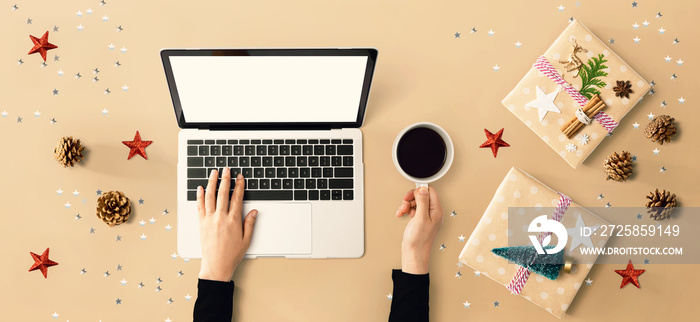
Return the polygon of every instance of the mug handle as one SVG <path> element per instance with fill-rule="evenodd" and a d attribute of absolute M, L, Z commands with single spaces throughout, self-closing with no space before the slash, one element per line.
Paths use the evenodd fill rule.
<path fill-rule="evenodd" d="M 419 187 L 424 187 L 428 188 L 428 184 L 426 183 L 417 183 L 416 181 L 416 189 L 421 188 Z"/>

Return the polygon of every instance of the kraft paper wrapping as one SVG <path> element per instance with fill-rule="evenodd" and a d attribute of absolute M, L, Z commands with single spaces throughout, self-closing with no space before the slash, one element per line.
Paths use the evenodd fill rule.
<path fill-rule="evenodd" d="M 509 207 L 541 207 L 542 214 L 549 219 L 560 198 L 558 193 L 521 170 L 513 166 L 503 180 L 490 203 L 459 256 L 459 260 L 473 269 L 503 285 L 503 292 L 511 292 L 506 288 L 520 266 L 493 254 L 491 249 L 516 245 L 509 245 Z M 597 255 L 582 256 L 576 251 L 569 253 L 571 241 L 570 236 L 564 251 L 565 256 L 574 256 L 574 266 L 570 274 L 561 272 L 557 280 L 550 280 L 534 273 L 531 274 L 520 295 L 559 318 L 563 316 L 596 260 Z M 572 201 L 560 222 L 567 228 L 575 227 L 577 218 L 581 216 L 586 226 L 607 225 L 607 222 Z M 604 247 L 608 237 L 591 236 L 594 247 Z M 522 209 L 510 209 L 515 213 Z"/>
<path fill-rule="evenodd" d="M 539 120 L 538 109 L 525 107 L 527 103 L 536 99 L 536 85 L 549 94 L 559 86 L 533 66 L 511 92 L 503 99 L 502 104 L 524 123 L 573 167 L 577 168 L 605 138 L 608 132 L 597 122 L 584 126 L 571 140 L 566 137 L 559 128 L 574 116 L 575 111 L 581 106 L 563 89 L 554 101 L 562 113 L 548 112 L 543 120 Z M 618 56 L 579 21 L 573 20 L 547 51 L 543 54 L 559 73 L 563 75 L 564 80 L 578 90 L 581 86 L 581 80 L 571 72 L 567 73 L 565 67 L 559 61 L 567 61 L 575 39 L 579 45 L 589 52 L 579 53 L 576 55 L 585 63 L 592 57 L 602 54 L 605 56 L 608 76 L 600 78 L 607 84 L 604 88 L 596 88 L 601 92 L 600 96 L 607 106 L 602 111 L 619 123 L 650 88 L 650 84 Z M 615 96 L 613 88 L 618 80 L 631 81 L 633 91 L 628 99 Z M 590 141 L 583 146 L 578 139 L 584 134 L 588 135 Z M 576 151 L 568 152 L 565 147 L 570 143 L 576 144 Z M 533 65 L 538 57 L 532 57 Z"/>

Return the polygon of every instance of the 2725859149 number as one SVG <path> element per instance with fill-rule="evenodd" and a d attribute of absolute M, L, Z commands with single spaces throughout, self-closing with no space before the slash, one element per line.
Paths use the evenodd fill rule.
<path fill-rule="evenodd" d="M 642 225 L 602 225 L 599 230 L 600 231 L 592 232 L 591 230 L 585 231 L 586 227 L 582 227 L 581 232 L 582 236 L 591 235 L 591 234 L 603 236 L 630 237 L 630 236 L 635 237 L 642 236 L 640 237 L 651 236 L 649 237 L 658 236 L 672 236 L 677 237 L 680 233 L 680 229 L 679 225 L 668 225 L 664 227 L 663 225 L 648 225 L 644 224 Z"/>

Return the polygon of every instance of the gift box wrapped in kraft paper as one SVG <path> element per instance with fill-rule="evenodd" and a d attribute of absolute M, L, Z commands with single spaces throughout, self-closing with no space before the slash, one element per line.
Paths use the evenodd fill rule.
<path fill-rule="evenodd" d="M 618 124 L 621 120 L 647 92 L 651 85 L 579 21 L 574 19 L 543 55 L 532 58 L 532 67 L 510 93 L 503 99 L 502 104 L 532 130 L 570 165 L 576 169 Z M 640 59 L 644 53 L 639 52 Z"/>
<path fill-rule="evenodd" d="M 460 254 L 459 260 L 473 269 L 501 284 L 504 294 L 516 293 L 561 319 L 596 261 L 598 255 L 582 254 L 582 247 L 604 247 L 608 237 L 591 234 L 599 227 L 609 223 L 571 201 L 564 191 L 560 192 L 551 189 L 518 168 L 511 168 L 496 191 L 493 198 Z M 512 249 L 530 248 L 534 258 L 545 255 L 535 255 L 535 248 L 528 236 L 536 236 L 545 252 L 559 242 L 560 238 L 566 242 L 562 250 L 554 255 L 546 255 L 564 257 L 560 265 L 534 265 L 539 261 L 527 259 L 529 269 L 496 254 L 505 247 Z M 537 233 L 532 230 L 533 225 L 545 219 L 549 221 L 558 221 L 568 233 L 562 239 L 556 228 L 551 231 L 555 237 L 543 232 Z M 555 267 L 558 275 L 553 280 L 536 272 L 542 271 L 542 266 L 546 270 Z M 550 238 L 552 242 L 548 244 L 542 240 Z M 590 233 L 582 233 L 582 227 L 589 227 L 584 229 Z"/>

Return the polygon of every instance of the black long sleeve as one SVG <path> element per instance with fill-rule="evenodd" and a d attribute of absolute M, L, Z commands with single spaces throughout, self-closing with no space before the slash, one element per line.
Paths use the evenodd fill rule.
<path fill-rule="evenodd" d="M 429 274 L 418 275 L 410 274 L 394 269 L 392 272 L 392 278 L 394 283 L 393 292 L 389 322 L 420 322 L 429 321 Z"/>
<path fill-rule="evenodd" d="M 195 303 L 193 316 L 195 322 L 200 322 L 219 321 L 230 322 L 232 319 L 234 285 L 234 281 L 226 282 L 198 279 L 198 295 Z"/>

